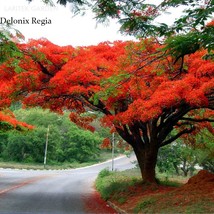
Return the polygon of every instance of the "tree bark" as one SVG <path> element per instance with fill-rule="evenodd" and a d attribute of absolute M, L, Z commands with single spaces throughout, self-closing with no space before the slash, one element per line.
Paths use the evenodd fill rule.
<path fill-rule="evenodd" d="M 180 175 L 179 170 L 177 164 L 178 163 L 173 163 L 173 166 L 175 170 L 177 175 L 179 176 Z"/>
<path fill-rule="evenodd" d="M 133 146 L 134 151 L 139 164 L 143 181 L 143 182 L 153 184 L 157 184 L 155 169 L 156 165 L 158 152 L 158 148 L 156 147 L 149 146 L 145 147 L 144 145 L 140 145 L 136 143 Z"/>

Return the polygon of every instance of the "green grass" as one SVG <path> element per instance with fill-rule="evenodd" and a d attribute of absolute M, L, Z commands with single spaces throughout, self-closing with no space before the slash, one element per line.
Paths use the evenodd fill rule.
<path fill-rule="evenodd" d="M 106 169 L 103 169 L 99 174 L 95 182 L 96 188 L 100 193 L 102 197 L 105 200 L 109 200 L 110 196 L 114 198 L 115 200 L 119 200 L 119 203 L 121 203 L 121 200 L 124 202 L 126 199 L 122 196 L 125 192 L 129 192 L 129 187 L 134 185 L 139 182 L 141 182 L 141 177 L 137 169 L 128 170 L 121 172 L 112 172 Z M 125 199 L 122 199 L 120 198 L 124 198 Z"/>
<path fill-rule="evenodd" d="M 32 163 L 23 163 L 10 161 L 0 161 L 0 168 L 4 168 L 19 169 L 27 169 L 27 170 L 31 169 L 40 170 L 47 169 L 56 170 L 65 169 L 78 168 L 88 166 L 106 161 L 107 160 L 111 159 L 111 153 L 107 152 L 103 152 L 100 156 L 100 157 L 95 160 L 83 163 L 74 162 L 68 163 L 70 162 L 60 163 L 53 163 L 49 164 L 48 161 L 46 165 L 44 168 L 44 164 Z"/>
<path fill-rule="evenodd" d="M 175 187 L 179 187 L 183 185 L 180 180 L 180 183 L 179 180 L 175 181 L 171 180 L 160 180 L 159 183 L 160 185 L 167 186 Z"/>
<path fill-rule="evenodd" d="M 91 165 L 95 163 L 97 162 L 78 163 L 74 162 L 75 163 L 71 163 L 53 164 L 49 165 L 48 163 L 44 168 L 44 164 L 29 163 L 25 163 L 9 162 L 0 162 L 0 168 L 4 168 L 19 169 L 25 169 L 30 170 L 28 169 L 41 170 L 46 169 L 57 170 L 64 169 L 77 168 Z"/>
<path fill-rule="evenodd" d="M 173 182 L 182 184 L 187 182 L 187 180 L 191 177 L 187 176 L 189 177 L 180 176 L 182 175 L 178 176 L 179 175 L 168 175 L 167 173 L 167 175 L 164 173 L 157 173 L 157 177 L 159 181 L 160 180 L 164 186 L 164 182 L 168 183 L 166 182 L 172 183 L 173 186 Z"/>

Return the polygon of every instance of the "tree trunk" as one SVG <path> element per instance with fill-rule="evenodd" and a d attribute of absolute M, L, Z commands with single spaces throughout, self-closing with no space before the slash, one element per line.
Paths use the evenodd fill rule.
<path fill-rule="evenodd" d="M 187 177 L 189 169 L 188 170 L 187 161 L 185 160 L 183 160 L 183 166 L 181 167 L 181 171 L 182 170 L 185 177 Z"/>
<path fill-rule="evenodd" d="M 157 183 L 155 170 L 157 159 L 158 152 L 158 148 L 150 146 L 147 147 L 141 146 L 138 144 L 136 146 L 136 143 L 133 147 L 136 157 L 138 161 L 142 176 L 143 182 L 148 183 L 155 184 Z"/>
<path fill-rule="evenodd" d="M 173 166 L 175 170 L 177 175 L 179 176 L 180 175 L 179 170 L 177 164 L 178 163 L 173 163 Z"/>

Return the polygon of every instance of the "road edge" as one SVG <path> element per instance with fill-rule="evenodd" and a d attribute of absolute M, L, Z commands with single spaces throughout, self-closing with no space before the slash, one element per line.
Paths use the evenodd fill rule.
<path fill-rule="evenodd" d="M 116 205 L 110 201 L 105 202 L 112 208 L 118 212 L 118 214 L 128 214 L 128 213 Z"/>

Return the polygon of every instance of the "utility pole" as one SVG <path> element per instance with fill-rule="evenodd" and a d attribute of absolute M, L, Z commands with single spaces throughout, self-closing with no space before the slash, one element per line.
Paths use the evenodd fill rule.
<path fill-rule="evenodd" d="M 49 130 L 49 124 L 47 128 L 46 141 L 45 147 L 44 158 L 44 169 L 46 167 L 47 153 L 48 144 Z"/>
<path fill-rule="evenodd" d="M 115 141 L 114 137 L 115 139 L 114 133 L 113 131 L 112 136 L 112 171 L 114 171 L 114 150 L 115 148 L 114 149 L 115 145 Z"/>

